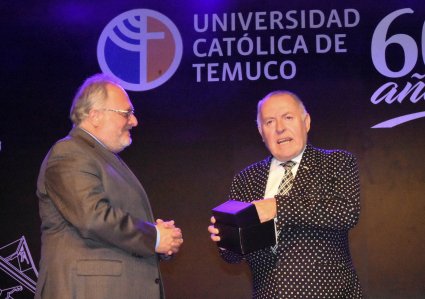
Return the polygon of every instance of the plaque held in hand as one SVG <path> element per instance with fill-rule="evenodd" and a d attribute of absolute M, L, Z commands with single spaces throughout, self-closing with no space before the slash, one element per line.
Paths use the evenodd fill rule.
<path fill-rule="evenodd" d="M 234 200 L 229 200 L 211 210 L 216 220 L 215 226 L 219 231 L 220 241 L 216 243 L 220 247 L 241 254 L 246 254 L 263 248 L 272 246 L 276 244 L 276 232 L 275 223 L 273 219 L 263 223 L 260 222 L 255 206 L 251 203 L 247 203 Z"/>

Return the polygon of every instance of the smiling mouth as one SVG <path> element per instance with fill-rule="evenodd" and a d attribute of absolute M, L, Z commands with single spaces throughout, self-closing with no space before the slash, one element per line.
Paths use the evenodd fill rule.
<path fill-rule="evenodd" d="M 292 138 L 288 137 L 286 138 L 282 138 L 277 140 L 277 144 L 284 144 L 289 142 L 292 141 Z"/>

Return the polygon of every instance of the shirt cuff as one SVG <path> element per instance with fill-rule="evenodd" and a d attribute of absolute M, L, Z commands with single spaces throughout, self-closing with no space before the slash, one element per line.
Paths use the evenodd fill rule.
<path fill-rule="evenodd" d="M 160 240 L 160 233 L 159 229 L 155 226 L 155 227 L 157 234 L 155 248 L 155 250 L 158 248 Z"/>

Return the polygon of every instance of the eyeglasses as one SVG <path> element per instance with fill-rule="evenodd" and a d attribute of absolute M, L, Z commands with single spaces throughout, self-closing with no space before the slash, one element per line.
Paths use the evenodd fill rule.
<path fill-rule="evenodd" d="M 134 115 L 134 109 L 127 110 L 113 109 L 104 108 L 101 110 L 107 111 L 111 111 L 119 114 L 125 118 L 128 119 L 132 116 L 130 115 Z"/>

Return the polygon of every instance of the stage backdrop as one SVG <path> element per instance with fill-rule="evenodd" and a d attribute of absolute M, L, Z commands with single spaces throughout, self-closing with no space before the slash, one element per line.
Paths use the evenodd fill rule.
<path fill-rule="evenodd" d="M 423 1 L 331 1 L 290 0 L 286 1 L 209 1 L 205 0 L 121 1 L 6 1 L 0 2 L 1 65 L 0 150 L 0 297 L 31 298 L 34 291 L 40 253 L 40 223 L 35 189 L 39 166 L 51 145 L 72 128 L 67 114 L 76 89 L 86 77 L 99 72 L 114 74 L 127 89 L 135 107 L 139 125 L 133 132 L 133 144 L 121 155 L 142 182 L 149 195 L 156 218 L 174 219 L 183 230 L 185 243 L 180 252 L 172 261 L 161 265 L 168 299 L 249 298 L 251 290 L 249 270 L 245 264 L 229 265 L 220 259 L 207 231 L 212 208 L 226 200 L 232 177 L 245 166 L 264 158 L 267 153 L 255 126 L 256 102 L 270 91 L 284 88 L 297 93 L 304 101 L 312 117 L 312 126 L 308 141 L 319 147 L 345 149 L 357 155 L 361 174 L 361 216 L 359 224 L 350 233 L 352 256 L 367 298 L 425 298 L 425 153 L 425 89 L 425 7 Z"/>

